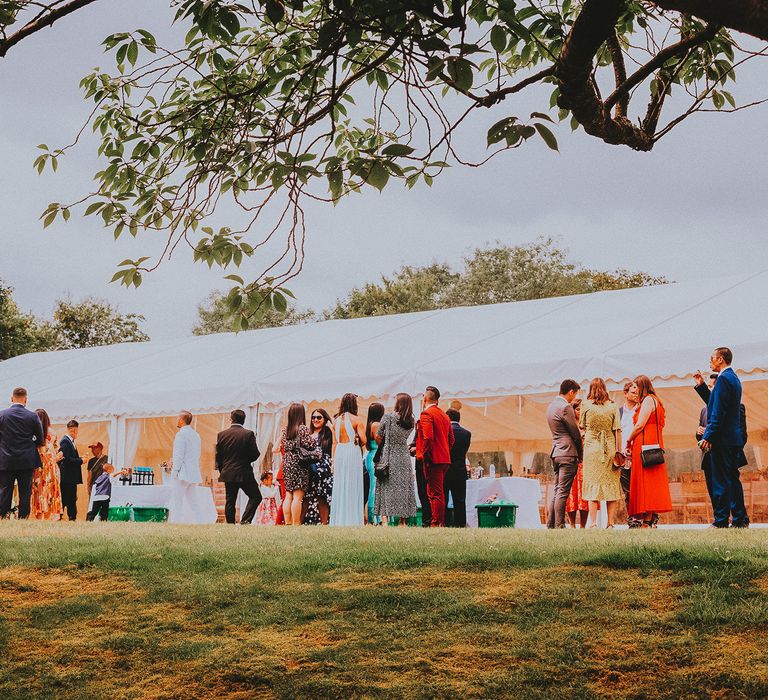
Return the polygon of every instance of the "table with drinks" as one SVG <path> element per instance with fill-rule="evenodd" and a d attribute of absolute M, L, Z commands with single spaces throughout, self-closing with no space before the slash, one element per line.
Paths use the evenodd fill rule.
<path fill-rule="evenodd" d="M 185 485 L 184 498 L 178 499 L 179 482 L 167 475 L 162 483 L 156 483 L 154 469 L 150 467 L 132 467 L 113 484 L 110 507 L 131 506 L 141 508 L 168 508 L 170 522 L 190 524 L 201 524 L 216 523 L 217 513 L 211 487 L 199 485 Z"/>

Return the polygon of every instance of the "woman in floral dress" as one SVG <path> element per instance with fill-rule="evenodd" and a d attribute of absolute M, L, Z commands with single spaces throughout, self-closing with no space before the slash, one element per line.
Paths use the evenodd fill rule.
<path fill-rule="evenodd" d="M 45 437 L 45 443 L 38 448 L 41 458 L 42 466 L 33 473 L 31 507 L 33 518 L 41 520 L 60 520 L 63 511 L 62 507 L 58 461 L 62 456 L 56 436 L 50 431 L 50 420 L 46 411 L 38 408 L 36 412 L 40 419 Z"/>
<path fill-rule="evenodd" d="M 332 457 L 333 435 L 331 428 L 331 419 L 326 410 L 318 408 L 311 412 L 311 430 L 322 451 L 322 455 L 319 461 L 312 465 L 307 492 L 304 500 L 306 507 L 303 524 L 318 524 L 327 525 L 329 522 L 333 483 L 332 466 Z"/>

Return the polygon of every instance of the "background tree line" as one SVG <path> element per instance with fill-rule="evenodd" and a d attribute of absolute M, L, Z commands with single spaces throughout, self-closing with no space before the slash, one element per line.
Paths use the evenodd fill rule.
<path fill-rule="evenodd" d="M 140 328 L 145 319 L 143 315 L 130 313 L 124 314 L 108 302 L 97 298 L 87 297 L 78 303 L 66 298 L 57 300 L 52 319 L 40 319 L 20 309 L 12 296 L 13 289 L 0 280 L 0 361 L 25 353 L 88 347 L 125 342 L 139 342 L 149 340 L 149 336 Z"/>
<path fill-rule="evenodd" d="M 446 263 L 433 263 L 423 267 L 404 266 L 390 276 L 382 276 L 380 281 L 354 288 L 333 306 L 324 310 L 301 310 L 294 304 L 288 304 L 284 310 L 266 308 L 253 321 L 252 328 L 285 326 L 330 319 L 345 319 L 519 301 L 669 283 L 665 277 L 619 269 L 606 271 L 586 268 L 570 260 L 567 251 L 557 245 L 553 238 L 541 238 L 531 244 L 518 246 L 496 245 L 477 249 L 463 259 L 461 269 L 455 270 Z M 198 308 L 198 321 L 193 330 L 196 335 L 232 331 L 232 312 L 226 295 L 215 290 Z"/>

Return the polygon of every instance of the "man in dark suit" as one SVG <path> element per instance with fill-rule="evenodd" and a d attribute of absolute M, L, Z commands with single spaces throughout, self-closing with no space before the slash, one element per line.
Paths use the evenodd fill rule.
<path fill-rule="evenodd" d="M 237 495 L 242 488 L 249 500 L 241 518 L 240 524 L 250 524 L 262 497 L 253 469 L 252 464 L 260 455 L 254 432 L 244 427 L 245 412 L 239 409 L 231 412 L 231 426 L 218 434 L 215 452 L 216 468 L 219 472 L 219 481 L 224 483 L 226 492 L 225 519 L 228 524 L 234 524 Z"/>
<path fill-rule="evenodd" d="M 416 457 L 423 460 L 427 494 L 430 504 L 432 515 L 431 527 L 444 527 L 444 521 L 446 504 L 444 486 L 445 475 L 450 465 L 451 459 L 450 451 L 455 441 L 450 420 L 443 410 L 438 407 L 440 392 L 435 386 L 427 386 L 424 396 L 424 408 L 418 421 L 417 434 Z"/>
<path fill-rule="evenodd" d="M 445 477 L 444 486 L 447 500 L 449 493 L 453 504 L 453 527 L 466 527 L 466 484 L 467 478 L 466 457 L 471 441 L 471 432 L 460 425 L 460 411 L 454 408 L 450 408 L 445 413 L 450 418 L 455 440 L 450 450 L 451 463 Z"/>
<path fill-rule="evenodd" d="M 82 474 L 83 459 L 80 457 L 76 442 L 79 431 L 79 422 L 73 419 L 67 423 L 67 432 L 60 441 L 60 450 L 63 456 L 58 463 L 60 474 L 60 484 L 63 510 L 67 512 L 69 520 L 74 521 L 77 515 L 77 486 L 83 483 Z"/>
<path fill-rule="evenodd" d="M 721 528 L 733 527 L 744 528 L 749 527 L 749 520 L 745 505 L 739 474 L 739 467 L 742 460 L 745 438 L 741 420 L 741 383 L 731 366 L 733 354 L 728 347 L 719 347 L 713 352 L 710 361 L 711 370 L 719 374 L 709 397 L 707 407 L 707 424 L 699 444 L 702 450 L 710 452 L 710 465 L 714 527 Z"/>
<path fill-rule="evenodd" d="M 18 518 L 23 519 L 29 518 L 32 483 L 34 470 L 42 466 L 38 448 L 44 444 L 44 437 L 41 422 L 36 414 L 26 408 L 27 392 L 25 388 L 19 387 L 13 390 L 10 407 L 0 412 L 0 519 L 7 517 L 11 509 L 14 485 L 18 484 Z"/>
<path fill-rule="evenodd" d="M 553 440 L 551 455 L 555 476 L 553 491 L 550 500 L 547 527 L 552 528 L 565 528 L 565 510 L 568 496 L 578 469 L 578 463 L 582 460 L 583 448 L 581 437 L 572 404 L 581 386 L 575 380 L 567 379 L 561 383 L 559 394 L 551 403 L 547 411 L 547 419 Z"/>

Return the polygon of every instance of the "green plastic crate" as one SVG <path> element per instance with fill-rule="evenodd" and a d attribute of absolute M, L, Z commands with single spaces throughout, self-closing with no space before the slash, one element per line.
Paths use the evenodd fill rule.
<path fill-rule="evenodd" d="M 131 506 L 115 506 L 109 508 L 107 521 L 114 521 L 125 522 L 131 520 Z"/>
<path fill-rule="evenodd" d="M 515 528 L 517 504 L 507 503 L 485 503 L 475 505 L 478 517 L 478 526 L 481 528 L 497 528 L 504 527 Z"/>
<path fill-rule="evenodd" d="M 139 507 L 133 506 L 133 519 L 137 522 L 164 522 L 168 520 L 168 514 L 169 512 L 167 508 L 149 507 Z"/>
<path fill-rule="evenodd" d="M 420 506 L 417 510 L 417 515 L 413 517 L 407 518 L 407 526 L 412 527 L 420 527 L 422 523 L 422 512 Z M 388 526 L 395 526 L 399 525 L 400 517 L 390 517 L 388 520 Z"/>

